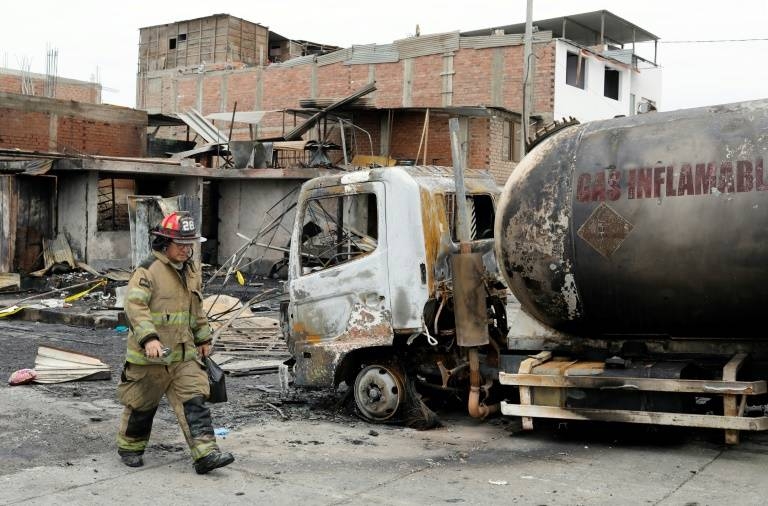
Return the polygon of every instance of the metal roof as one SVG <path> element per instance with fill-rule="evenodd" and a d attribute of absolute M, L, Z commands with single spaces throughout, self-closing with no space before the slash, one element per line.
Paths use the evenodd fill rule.
<path fill-rule="evenodd" d="M 601 31 L 601 25 L 604 19 L 604 38 L 609 41 L 620 44 L 625 44 L 636 42 L 657 41 L 659 37 L 606 10 L 569 15 L 550 19 L 532 21 L 539 30 L 550 30 L 555 38 L 564 38 L 589 45 L 598 44 Z M 496 30 L 502 30 L 506 33 L 525 33 L 525 23 L 507 25 L 471 31 L 461 32 L 462 36 L 491 35 Z M 565 26 L 565 33 L 562 32 Z"/>
<path fill-rule="evenodd" d="M 182 126 L 186 125 L 183 120 L 174 115 L 169 115 L 159 113 L 155 114 L 147 114 L 148 122 L 148 127 L 165 126 Z"/>

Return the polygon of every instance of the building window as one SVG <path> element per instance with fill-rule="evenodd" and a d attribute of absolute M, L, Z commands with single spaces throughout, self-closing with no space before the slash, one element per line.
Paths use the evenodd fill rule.
<path fill-rule="evenodd" d="M 169 39 L 169 50 L 171 50 L 176 49 L 177 41 L 178 40 L 174 37 Z"/>
<path fill-rule="evenodd" d="M 582 89 L 585 89 L 585 76 L 586 70 L 585 59 L 579 54 L 568 52 L 567 54 L 566 71 L 566 84 Z"/>
<path fill-rule="evenodd" d="M 355 260 L 375 250 L 378 244 L 378 220 L 376 195 L 372 193 L 359 194 L 313 199 L 309 201 L 302 222 L 302 243 L 300 248 L 302 267 L 302 274 L 307 274 Z"/>
<path fill-rule="evenodd" d="M 187 40 L 187 34 L 185 33 L 180 33 L 178 36 L 178 41 L 179 43 L 184 42 Z"/>
<path fill-rule="evenodd" d="M 136 182 L 131 179 L 122 179 L 100 178 L 98 183 L 97 222 L 97 231 L 126 231 L 130 229 L 129 225 L 128 204 L 128 196 L 136 194 Z"/>
<path fill-rule="evenodd" d="M 606 67 L 604 74 L 604 96 L 615 100 L 619 100 L 620 76 L 620 71 L 612 69 Z"/>
<path fill-rule="evenodd" d="M 502 148 L 502 160 L 518 162 L 520 159 L 520 135 L 521 127 L 520 123 L 510 120 L 505 120 L 503 123 Z"/>

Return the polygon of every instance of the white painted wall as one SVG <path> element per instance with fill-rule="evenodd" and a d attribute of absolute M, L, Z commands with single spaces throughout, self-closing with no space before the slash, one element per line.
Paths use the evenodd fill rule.
<path fill-rule="evenodd" d="M 89 173 L 65 173 L 57 177 L 57 195 L 58 234 L 64 234 L 76 259 L 85 259 L 87 240 L 87 225 L 86 212 L 88 201 L 88 183 Z"/>
<path fill-rule="evenodd" d="M 655 101 L 658 110 L 662 110 L 662 72 L 660 67 L 653 68 L 647 63 L 643 63 L 639 71 L 634 73 L 634 77 L 631 84 L 631 93 L 635 94 L 636 98 L 636 104 L 639 104 L 643 98 Z M 643 68 L 648 66 L 651 68 Z"/>
<path fill-rule="evenodd" d="M 87 200 L 87 230 L 86 263 L 93 263 L 99 260 L 118 260 L 131 259 L 130 231 L 97 231 L 98 213 L 97 205 L 98 197 L 98 186 L 99 172 L 93 171 L 88 173 Z"/>
<path fill-rule="evenodd" d="M 83 260 L 87 263 L 96 263 L 102 260 L 111 263 L 116 262 L 131 265 L 131 243 L 129 231 L 97 231 L 97 210 L 99 173 L 95 171 L 88 172 L 68 172 L 58 178 L 58 233 L 65 234 L 76 259 Z M 168 191 L 173 194 L 184 193 L 202 198 L 202 178 L 183 176 L 169 180 Z M 195 218 L 200 221 L 200 215 Z"/>
<path fill-rule="evenodd" d="M 579 53 L 579 48 L 561 40 L 556 40 L 554 102 L 554 119 L 572 116 L 583 123 L 588 121 L 611 118 L 618 115 L 630 115 L 630 93 L 636 93 L 638 104 L 641 95 L 659 101 L 661 94 L 661 69 L 643 70 L 639 74 L 626 66 L 612 64 L 608 61 L 592 56 L 585 56 L 585 90 L 566 84 L 567 52 Z M 604 96 L 604 73 L 606 67 L 620 71 L 619 99 L 615 100 Z"/>

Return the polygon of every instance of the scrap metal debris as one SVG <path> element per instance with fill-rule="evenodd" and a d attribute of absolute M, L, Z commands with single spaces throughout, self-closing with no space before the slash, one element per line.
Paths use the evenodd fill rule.
<path fill-rule="evenodd" d="M 109 366 L 96 357 L 82 353 L 48 346 L 40 346 L 35 361 L 34 370 L 37 375 L 33 382 L 46 384 L 82 380 L 110 380 L 111 372 Z"/>
<path fill-rule="evenodd" d="M 6 290 L 13 289 L 18 290 L 20 287 L 20 275 L 16 273 L 4 273 L 0 272 L 0 290 Z"/>
<path fill-rule="evenodd" d="M 237 298 L 225 295 L 213 295 L 206 298 L 203 303 L 203 307 L 209 317 L 211 325 L 214 330 L 213 343 L 217 363 L 230 375 L 248 375 L 274 373 L 278 371 L 280 364 L 290 356 L 279 327 L 279 320 L 272 318 L 254 315 L 249 307 L 256 301 L 270 296 L 278 291 L 274 289 L 261 293 L 244 304 Z"/>
<path fill-rule="evenodd" d="M 44 268 L 40 270 L 30 273 L 31 276 L 40 277 L 44 275 L 50 270 L 57 268 L 57 266 L 61 266 L 68 270 L 72 270 L 77 268 L 77 263 L 66 237 L 62 235 L 58 235 L 55 239 L 51 240 L 44 238 L 42 240 L 43 248 Z"/>
<path fill-rule="evenodd" d="M 106 280 L 102 279 L 92 279 L 85 282 L 79 283 L 62 288 L 58 288 L 22 299 L 4 307 L 0 307 L 0 318 L 10 316 L 17 313 L 26 308 L 38 304 L 38 302 L 29 302 L 37 299 L 41 299 L 47 296 L 57 293 L 65 292 L 76 288 L 80 288 L 89 285 L 93 285 L 88 288 L 72 295 L 70 295 L 61 300 L 62 304 L 78 300 L 88 294 L 93 290 L 106 284 Z"/>

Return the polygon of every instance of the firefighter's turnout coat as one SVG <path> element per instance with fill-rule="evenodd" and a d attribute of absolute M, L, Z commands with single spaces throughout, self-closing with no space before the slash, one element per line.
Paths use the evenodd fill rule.
<path fill-rule="evenodd" d="M 164 347 L 170 348 L 170 354 L 161 360 L 168 364 L 197 358 L 196 346 L 210 342 L 211 331 L 202 307 L 201 275 L 191 262 L 185 263 L 183 269 L 177 270 L 167 257 L 161 253 L 154 251 L 153 256 L 139 266 L 129 281 L 125 304 L 125 310 L 131 326 L 128 342 L 126 362 L 142 365 L 159 363 L 160 359 L 149 359 L 145 356 L 143 346 L 152 336 L 157 336 Z"/>
<path fill-rule="evenodd" d="M 118 397 L 124 408 L 117 440 L 119 454 L 143 454 L 149 439 L 154 417 L 162 396 L 166 395 L 176 415 L 194 460 L 199 460 L 217 449 L 210 413 L 204 402 L 209 393 L 208 377 L 198 356 L 196 346 L 208 343 L 211 339 L 211 331 L 202 308 L 201 276 L 190 262 L 177 269 L 163 253 L 153 252 L 154 256 L 135 270 L 129 282 L 124 306 L 131 328 L 128 340 L 125 364 L 118 387 Z M 145 357 L 143 345 L 155 335 L 170 352 L 167 356 L 152 359 Z"/>

